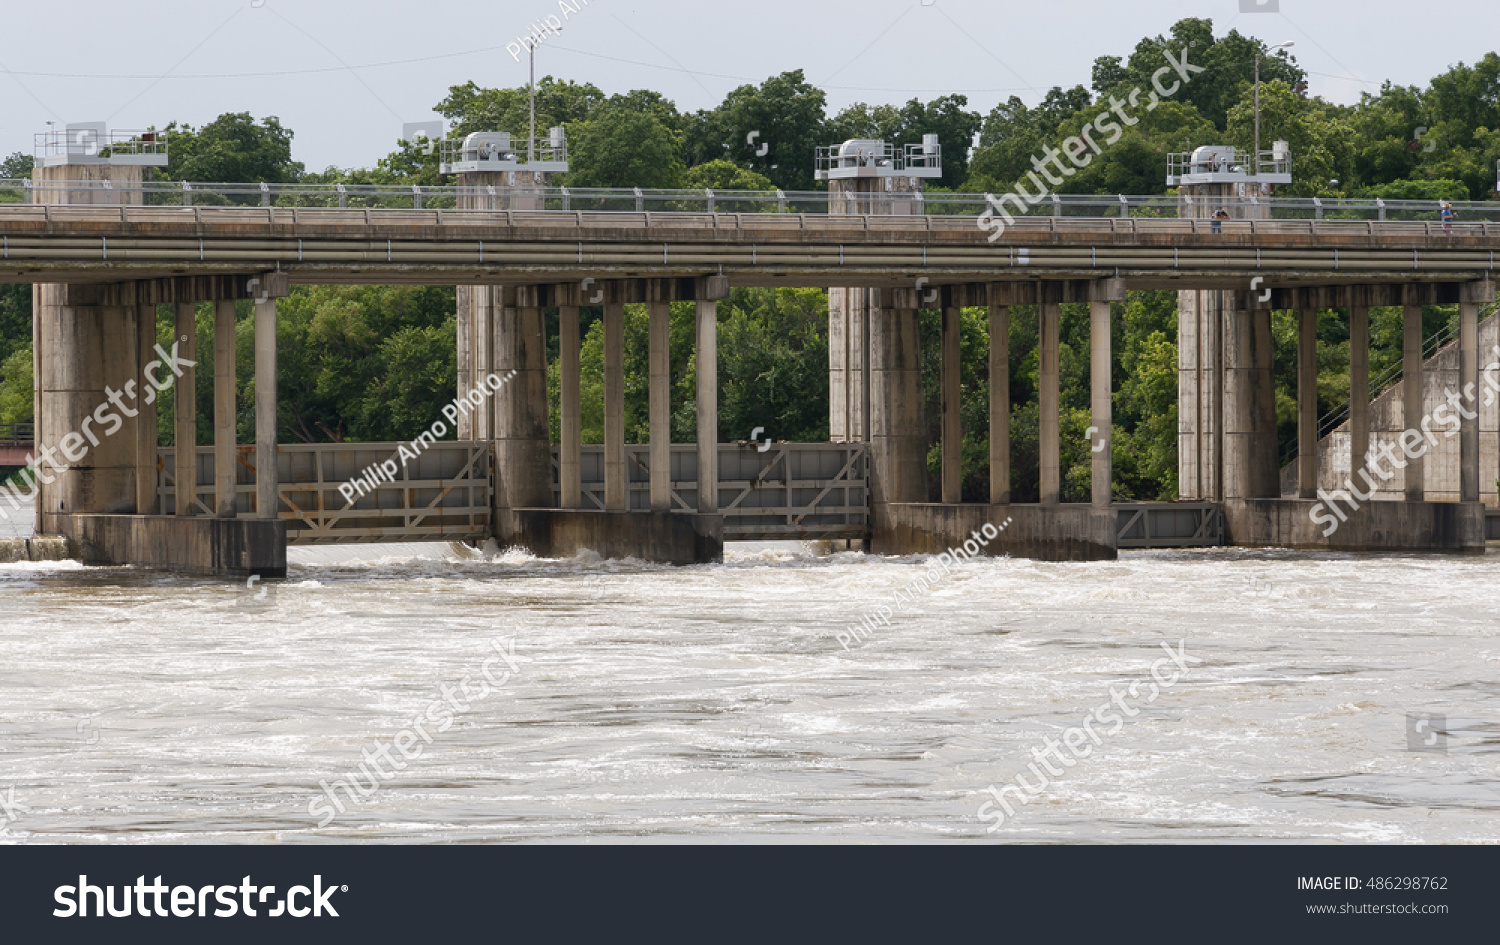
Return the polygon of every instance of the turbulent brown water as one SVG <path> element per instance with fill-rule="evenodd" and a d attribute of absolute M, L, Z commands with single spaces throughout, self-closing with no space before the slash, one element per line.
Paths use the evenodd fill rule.
<path fill-rule="evenodd" d="M 489 560 L 454 557 L 443 545 L 294 550 L 291 577 L 274 589 L 66 563 L 0 565 L 0 791 L 13 815 L 0 842 L 452 841 L 689 839 L 863 841 L 1491 841 L 1500 837 L 1500 651 L 1493 602 L 1500 559 L 1199 551 L 1125 553 L 1118 562 L 1057 564 L 1001 559 L 965 564 L 902 607 L 888 626 L 845 651 L 836 634 L 924 573 L 928 558 L 818 557 L 795 545 L 731 547 L 723 565 L 682 568 L 506 554 Z M 1032 752 L 1136 681 L 1138 713 L 1078 760 L 990 835 L 978 814 L 986 786 L 1031 776 Z M 420 755 L 320 830 L 308 809 L 328 782 L 360 775 L 361 751 L 389 741 L 470 676 L 447 731 L 428 723 Z M 1202 662 L 1148 706 L 1143 699 L 1166 640 Z M 1450 720 L 1446 753 L 1408 751 L 1408 713 L 1436 713 Z M 513 641 L 516 673 L 493 655 L 500 640 Z M 479 696 L 484 669 L 504 685 Z"/>

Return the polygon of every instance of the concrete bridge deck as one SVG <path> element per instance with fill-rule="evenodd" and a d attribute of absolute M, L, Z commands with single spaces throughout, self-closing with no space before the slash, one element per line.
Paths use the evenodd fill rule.
<path fill-rule="evenodd" d="M 203 207 L 0 205 L 0 280 L 15 282 L 108 282 L 281 270 L 297 283 L 534 284 L 595 279 L 678 278 L 726 274 L 735 286 L 911 286 L 922 276 L 932 285 L 978 282 L 1122 278 L 1132 288 L 1242 288 L 1256 274 L 1280 288 L 1319 285 L 1475 281 L 1492 274 L 1500 244 L 1500 222 L 1461 223 L 1448 236 L 1441 225 L 1423 221 L 1323 220 L 1228 220 L 1217 233 L 1203 218 L 1019 217 L 993 245 L 973 217 L 800 214 Z"/>

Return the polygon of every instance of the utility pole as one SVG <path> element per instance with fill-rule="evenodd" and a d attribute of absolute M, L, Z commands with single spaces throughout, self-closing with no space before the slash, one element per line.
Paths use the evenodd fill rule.
<path fill-rule="evenodd" d="M 1263 56 L 1262 52 L 1257 51 L 1254 62 L 1254 147 L 1251 164 L 1253 174 L 1258 175 L 1260 147 L 1260 87 L 1259 66 Z M 1292 47 L 1294 42 L 1289 41 L 1267 48 L 1264 53 L 1268 54 L 1277 50 Z"/>

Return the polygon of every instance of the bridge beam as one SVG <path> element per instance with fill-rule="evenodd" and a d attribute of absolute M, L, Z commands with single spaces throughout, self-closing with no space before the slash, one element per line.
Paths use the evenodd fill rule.
<path fill-rule="evenodd" d="M 1404 304 L 1403 309 L 1403 422 L 1405 431 L 1419 431 L 1423 414 L 1424 397 L 1423 314 L 1421 304 Z M 1414 456 L 1408 453 L 1404 472 L 1405 494 L 1407 501 L 1422 502 L 1425 496 L 1424 469 L 1423 457 L 1419 454 Z"/>
<path fill-rule="evenodd" d="M 717 515 L 719 511 L 718 483 L 717 322 L 717 300 L 700 298 L 696 303 L 696 418 L 698 489 L 698 512 L 702 515 Z"/>
<path fill-rule="evenodd" d="M 254 353 L 256 449 L 256 517 L 265 520 L 278 520 L 280 509 L 277 461 L 278 412 L 277 395 L 278 360 L 277 343 L 277 301 L 274 297 L 255 301 L 254 312 Z"/>
<path fill-rule="evenodd" d="M 135 510 L 138 515 L 153 515 L 161 512 L 158 491 L 158 440 L 157 405 L 154 400 L 148 404 L 143 396 L 137 406 L 138 414 L 134 424 L 136 436 Z M 143 367 L 155 358 L 154 349 L 157 340 L 156 321 L 156 307 L 153 303 L 133 306 L 134 317 L 132 321 L 136 330 L 136 351 L 133 378 L 137 385 L 145 385 Z M 79 508 L 73 511 L 112 511 L 107 509 Z"/>
<path fill-rule="evenodd" d="M 236 307 L 233 301 L 221 300 L 214 303 L 214 434 L 215 460 L 215 516 L 219 518 L 235 518 L 237 513 L 236 494 L 238 456 L 237 443 L 236 328 Z"/>
<path fill-rule="evenodd" d="M 988 309 L 989 325 L 989 417 L 990 503 L 997 505 L 1009 504 L 1011 496 L 1009 356 L 1010 305 L 990 304 Z"/>
<path fill-rule="evenodd" d="M 941 501 L 945 504 L 957 504 L 962 502 L 961 488 L 962 484 L 961 355 L 960 335 L 962 311 L 949 292 L 941 309 L 942 325 L 941 354 Z"/>
<path fill-rule="evenodd" d="M 657 301 L 648 303 L 648 350 L 650 478 L 650 505 L 653 511 L 668 511 L 671 507 L 671 415 L 670 392 L 670 303 Z"/>
<path fill-rule="evenodd" d="M 1298 497 L 1304 499 L 1315 498 L 1318 487 L 1318 432 L 1316 326 L 1317 309 L 1310 307 L 1298 308 L 1297 389 L 1298 413 Z"/>
<path fill-rule="evenodd" d="M 1478 316 L 1481 305 L 1495 298 L 1493 283 L 1486 281 L 1464 285 L 1460 302 L 1460 390 L 1465 400 L 1466 411 L 1460 411 L 1460 453 L 1461 473 L 1460 502 L 1479 502 L 1480 495 L 1479 380 Z"/>
<path fill-rule="evenodd" d="M 185 517 L 196 514 L 197 459 L 196 454 L 197 425 L 196 406 L 196 368 L 192 365 L 183 365 L 181 375 L 174 384 L 175 498 L 175 515 Z M 196 362 L 196 304 L 192 302 L 179 302 L 174 305 L 175 342 L 181 360 Z"/>
<path fill-rule="evenodd" d="M 1061 500 L 1060 448 L 1059 334 L 1060 308 L 1059 302 L 1043 300 L 1039 308 L 1039 416 L 1040 502 L 1046 506 L 1057 506 Z"/>
<path fill-rule="evenodd" d="M 1112 306 L 1111 301 L 1092 301 L 1090 305 L 1091 313 L 1090 347 L 1091 351 L 1091 420 L 1102 442 L 1089 444 L 1091 451 L 1091 493 L 1092 505 L 1097 508 L 1108 508 L 1112 500 L 1112 346 L 1111 342 Z"/>
<path fill-rule="evenodd" d="M 1369 411 L 1369 362 L 1370 348 L 1369 309 L 1364 292 L 1351 292 L 1350 319 L 1350 394 L 1349 428 L 1350 436 L 1350 470 L 1351 478 L 1368 463 L 1370 426 Z"/>
<path fill-rule="evenodd" d="M 626 463 L 624 444 L 624 328 L 625 311 L 623 302 L 606 302 L 604 308 L 603 367 L 604 379 L 603 392 L 605 492 L 605 509 L 612 511 L 627 510 Z"/>

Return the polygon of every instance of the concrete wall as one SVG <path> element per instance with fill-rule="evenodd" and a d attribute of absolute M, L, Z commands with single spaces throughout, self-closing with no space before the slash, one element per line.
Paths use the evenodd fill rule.
<path fill-rule="evenodd" d="M 60 536 L 44 536 L 38 535 L 27 538 L 0 538 L 0 563 L 58 561 L 76 557 L 76 553 L 67 538 Z"/>
<path fill-rule="evenodd" d="M 1283 499 L 1230 499 L 1224 503 L 1227 543 L 1238 546 L 1293 548 L 1298 550 L 1444 552 L 1482 554 L 1485 549 L 1485 515 L 1480 503 L 1449 503 L 1390 501 L 1372 501 L 1351 512 L 1346 504 L 1339 504 L 1347 518 L 1330 536 L 1323 536 L 1327 523 L 1315 523 L 1310 516 L 1317 500 Z"/>
<path fill-rule="evenodd" d="M 266 579 L 286 577 L 286 524 L 279 520 L 91 514 L 43 514 L 42 519 L 47 532 L 67 536 L 83 563 L 98 565 L 132 565 L 220 577 L 243 578 L 254 574 Z"/>
<path fill-rule="evenodd" d="M 723 516 L 664 512 L 533 509 L 510 509 L 496 511 L 496 533 L 502 546 L 520 546 L 541 557 L 573 557 L 587 550 L 606 558 L 632 558 L 659 563 L 682 565 L 720 562 L 723 558 Z"/>
<path fill-rule="evenodd" d="M 880 554 L 936 554 L 961 545 L 988 522 L 997 528 L 1010 521 L 979 553 L 994 556 L 1009 556 L 1054 561 L 1111 560 L 1117 557 L 1116 538 L 1120 513 L 1113 509 L 1099 509 L 1086 505 L 1043 506 L 1026 504 L 1004 506 L 901 503 L 886 506 L 887 528 L 875 531 L 870 551 Z"/>

